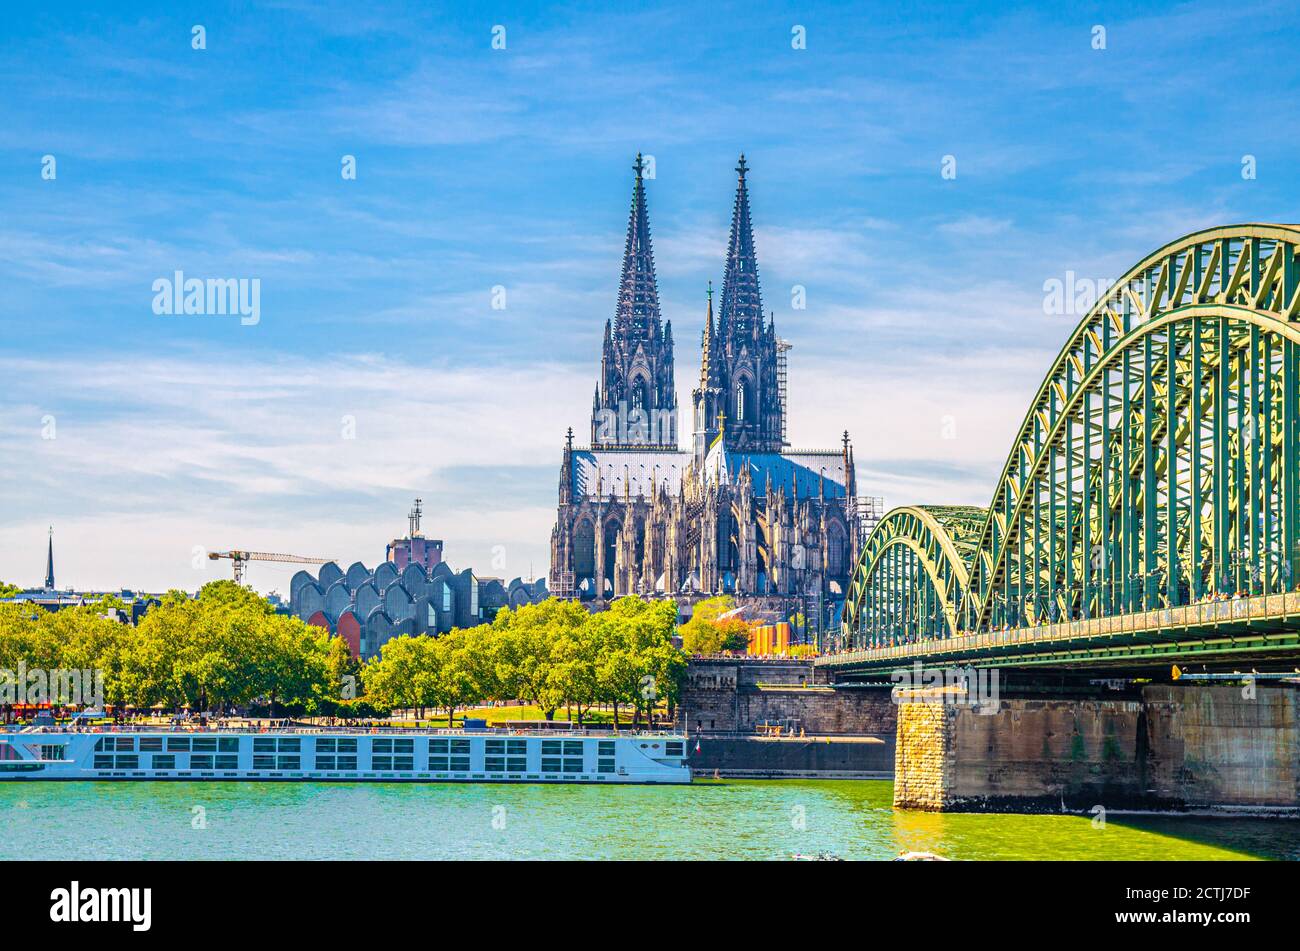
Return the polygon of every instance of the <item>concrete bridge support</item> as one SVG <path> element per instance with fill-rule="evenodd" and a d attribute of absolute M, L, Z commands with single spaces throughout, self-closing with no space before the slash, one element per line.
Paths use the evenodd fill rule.
<path fill-rule="evenodd" d="M 1247 809 L 1261 811 L 1300 811 L 1300 691 L 1285 686 L 1148 686 L 1123 698 L 1001 699 L 994 710 L 956 704 L 939 688 L 900 689 L 895 754 L 895 806 L 934 811 L 1092 811 L 1097 805 L 1107 809 Z"/>

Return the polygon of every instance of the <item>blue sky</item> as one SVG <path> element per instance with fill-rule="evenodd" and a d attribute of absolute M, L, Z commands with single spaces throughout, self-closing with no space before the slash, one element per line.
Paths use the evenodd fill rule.
<path fill-rule="evenodd" d="M 46 525 L 54 524 L 61 585 L 193 588 L 226 569 L 193 559 L 195 550 L 237 547 L 377 561 L 418 494 L 452 564 L 506 577 L 545 572 L 563 429 L 587 429 L 603 322 L 613 313 L 635 152 L 656 158 L 648 195 L 664 315 L 674 322 L 681 405 L 695 381 L 706 282 L 720 283 L 738 152 L 747 153 L 763 297 L 791 351 L 791 440 L 798 446 L 836 445 L 842 428 L 854 435 L 861 487 L 890 503 L 985 503 L 1026 404 L 1076 317 L 1044 314 L 1045 280 L 1116 278 L 1153 248 L 1199 227 L 1242 220 L 1295 221 L 1300 200 L 1300 28 L 1287 3 L 1014 5 L 824 4 L 453 5 L 288 3 L 67 5 L 5 10 L 0 26 L 0 459 L 0 579 L 39 583 Z M 152 283 L 180 269 L 188 276 L 259 279 L 261 320 L 154 314 Z M 285 588 L 291 569 L 255 565 L 250 577 L 260 589 Z M 340 175 L 344 155 L 356 157 L 356 180 Z M 794 286 L 806 287 L 807 309 L 792 308 Z M 206 49 L 192 49 L 193 26 L 205 28 Z M 492 309 L 493 287 L 505 287 L 506 308 Z M 955 158 L 956 178 L 940 175 L 945 155 Z M 54 156 L 56 178 L 42 178 L 44 156 Z M 1243 157 L 1254 156 L 1256 177 L 1242 178 Z M 505 49 L 491 48 L 496 25 L 505 27 Z"/>

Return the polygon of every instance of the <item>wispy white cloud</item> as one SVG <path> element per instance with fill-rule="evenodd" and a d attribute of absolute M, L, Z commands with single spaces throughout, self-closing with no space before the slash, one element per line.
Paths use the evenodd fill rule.
<path fill-rule="evenodd" d="M 353 513 L 364 527 L 394 518 L 394 501 L 417 493 L 435 501 L 447 473 L 463 468 L 535 467 L 554 472 L 565 427 L 581 416 L 589 375 L 542 363 L 526 367 L 456 367 L 371 356 L 312 362 L 288 356 L 217 365 L 197 354 L 187 359 L 77 361 L 3 358 L 0 369 L 9 386 L 0 408 L 0 455 L 27 461 L 0 474 L 0 493 L 7 501 L 3 524 L 20 534 L 46 522 L 77 523 L 116 519 L 154 526 L 131 545 L 188 551 L 193 544 L 259 548 L 331 511 Z M 506 543 L 538 561 L 549 530 L 538 503 L 552 494 L 545 490 L 519 497 L 482 497 L 454 512 L 431 507 L 431 522 L 475 552 Z M 65 556 L 69 576 L 88 584 L 110 584 L 118 561 L 87 559 L 72 545 Z M 25 546 L 0 540 L 0 577 L 26 577 Z M 196 539 L 194 513 L 222 528 Z M 371 551 L 381 551 L 385 538 L 371 537 Z M 507 513 L 520 531 L 503 532 Z M 155 577 L 152 584 L 179 582 Z"/>

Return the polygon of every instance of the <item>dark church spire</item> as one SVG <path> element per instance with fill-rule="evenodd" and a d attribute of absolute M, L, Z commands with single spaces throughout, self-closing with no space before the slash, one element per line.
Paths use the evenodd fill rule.
<path fill-rule="evenodd" d="M 738 179 L 725 264 L 721 301 L 716 329 L 706 320 L 701 385 L 695 392 L 696 461 L 700 464 L 712 443 L 713 421 L 721 410 L 727 414 L 721 433 L 729 448 L 753 452 L 779 452 L 784 442 L 784 407 L 781 394 L 782 371 L 773 321 L 766 325 L 763 314 L 747 187 L 748 165 L 742 153 L 736 168 Z"/>
<path fill-rule="evenodd" d="M 715 384 L 717 367 L 714 363 L 714 339 L 713 288 L 710 280 L 707 291 L 707 303 L 705 327 L 702 333 L 702 350 L 700 384 L 702 388 Z"/>
<path fill-rule="evenodd" d="M 616 332 L 640 339 L 660 334 L 660 312 L 643 178 L 644 162 L 639 152 L 633 168 L 636 174 L 628 225 L 616 315 Z"/>
<path fill-rule="evenodd" d="M 662 326 L 645 194 L 644 173 L 647 166 L 639 152 L 634 165 L 635 177 L 615 318 L 607 323 L 602 352 L 601 373 L 593 406 L 592 445 L 596 447 L 676 446 L 676 393 L 674 388 L 671 325 Z"/>
<path fill-rule="evenodd" d="M 47 590 L 53 590 L 55 586 L 52 541 L 52 525 L 49 530 L 49 534 L 47 556 L 47 567 L 44 587 Z"/>
<path fill-rule="evenodd" d="M 737 166 L 738 180 L 728 247 L 720 308 L 719 331 L 724 338 L 751 336 L 755 327 L 761 327 L 763 316 L 756 257 L 748 198 L 746 177 L 748 166 L 742 152 Z"/>

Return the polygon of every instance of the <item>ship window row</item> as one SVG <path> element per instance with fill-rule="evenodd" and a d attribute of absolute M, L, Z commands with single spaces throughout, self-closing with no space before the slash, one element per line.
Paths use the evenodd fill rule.
<path fill-rule="evenodd" d="M 584 769 L 582 758 L 570 758 L 548 757 L 544 756 L 541 761 L 541 771 L 551 773 L 559 772 L 572 773 L 581 773 Z"/>
<path fill-rule="evenodd" d="M 200 770 L 216 769 L 223 770 L 235 770 L 239 768 L 237 755 L 228 755 L 192 754 L 190 758 L 189 768 Z"/>
<path fill-rule="evenodd" d="M 322 755 L 318 753 L 315 759 L 315 769 L 320 770 L 335 770 L 350 771 L 358 769 L 358 759 L 356 755 L 340 755 L 336 757 L 332 755 Z"/>
<path fill-rule="evenodd" d="M 93 767 L 98 770 L 109 769 L 139 769 L 139 757 L 134 754 L 119 754 L 115 756 L 107 754 L 96 754 L 93 759 Z"/>
<path fill-rule="evenodd" d="M 232 770 L 238 769 L 238 756 L 233 754 L 200 754 L 191 756 L 188 769 L 209 769 Z M 140 756 L 136 754 L 95 754 L 93 758 L 93 769 L 129 769 L 134 770 L 140 768 Z M 156 770 L 174 770 L 178 767 L 175 754 L 154 754 L 150 757 L 149 768 Z"/>
<path fill-rule="evenodd" d="M 269 755 L 255 754 L 253 758 L 253 770 L 301 770 L 301 757 L 297 755 Z"/>
<path fill-rule="evenodd" d="M 357 738 L 337 738 L 321 737 L 316 739 L 315 748 L 317 754 L 345 753 L 357 753 Z"/>
<path fill-rule="evenodd" d="M 667 742 L 665 745 L 665 754 L 668 756 L 684 756 L 684 744 L 681 742 Z"/>
<path fill-rule="evenodd" d="M 484 768 L 485 772 L 504 772 L 508 770 L 514 772 L 521 772 L 526 770 L 526 757 L 485 756 Z"/>
<path fill-rule="evenodd" d="M 575 756 L 583 756 L 583 741 L 564 740 L 542 740 L 542 752 L 543 756 L 554 755 Z"/>
<path fill-rule="evenodd" d="M 253 757 L 253 770 L 297 771 L 301 769 L 301 757 L 291 755 L 281 756 L 260 754 Z M 238 758 L 234 755 L 212 755 L 199 754 L 191 756 L 188 768 L 199 770 L 234 770 L 238 768 Z M 133 754 L 95 754 L 93 765 L 96 770 L 139 769 L 140 756 Z M 525 757 L 485 757 L 484 768 L 485 773 L 523 772 L 527 769 Z M 583 761 L 578 758 L 543 757 L 540 770 L 547 773 L 580 773 L 584 771 Z M 471 760 L 467 755 L 429 758 L 428 770 L 443 772 L 469 772 Z M 357 756 L 317 756 L 315 764 L 317 770 L 354 771 L 358 769 Z M 377 771 L 410 771 L 414 768 L 413 757 L 374 757 L 371 768 Z M 150 765 L 155 770 L 173 770 L 177 768 L 175 755 L 155 754 Z M 597 765 L 597 773 L 610 774 L 616 772 L 615 759 L 599 758 Z"/>
<path fill-rule="evenodd" d="M 470 741 L 466 739 L 435 738 L 430 740 L 430 755 L 462 754 L 468 755 L 470 751 Z"/>
<path fill-rule="evenodd" d="M 430 756 L 428 770 L 435 771 L 450 771 L 467 772 L 470 768 L 470 757 L 466 755 L 456 755 L 452 756 Z"/>
<path fill-rule="evenodd" d="M 513 755 L 525 755 L 527 751 L 527 740 L 521 739 L 506 740 L 502 739 L 487 739 L 485 743 L 485 755 L 499 755 L 507 753 Z"/>
<path fill-rule="evenodd" d="M 406 771 L 414 770 L 414 760 L 412 756 L 399 756 L 373 755 L 371 769 L 382 771 L 389 770 Z"/>
<path fill-rule="evenodd" d="M 166 737 L 166 748 L 168 752 L 208 752 L 237 753 L 239 749 L 239 737 Z M 162 737 L 141 737 L 140 748 L 143 752 L 162 751 Z M 119 743 L 123 738 L 117 738 Z M 126 742 L 132 742 L 129 738 Z"/>
<path fill-rule="evenodd" d="M 301 737 L 255 737 L 253 749 L 255 753 L 299 753 L 301 749 Z"/>
<path fill-rule="evenodd" d="M 139 752 L 162 752 L 165 745 L 168 752 L 184 752 L 188 751 L 234 753 L 239 752 L 239 737 L 139 737 L 138 746 Z M 108 737 L 100 740 L 95 750 L 131 750 L 135 738 Z"/>
<path fill-rule="evenodd" d="M 138 752 L 161 752 L 165 744 L 167 752 L 238 753 L 239 737 L 140 737 Z M 412 754 L 397 757 L 402 763 L 414 758 L 414 739 L 378 738 L 373 741 L 374 769 L 409 769 L 413 767 L 382 765 L 390 762 L 393 754 Z M 571 760 L 581 761 L 584 751 L 584 741 L 566 740 L 541 740 L 541 754 L 548 762 L 562 757 L 566 772 L 582 771 L 581 765 L 569 768 Z M 449 768 L 432 765 L 435 759 L 441 762 L 446 756 L 467 757 L 470 752 L 470 740 L 466 738 L 434 738 L 429 740 L 430 768 Z M 498 757 L 522 758 L 526 755 L 528 741 L 524 739 L 485 739 L 484 754 L 495 762 Z M 254 737 L 254 752 L 263 754 L 280 753 L 295 754 L 301 752 L 301 737 Z M 356 754 L 357 739 L 321 737 L 315 740 L 317 754 Z M 96 753 L 137 752 L 136 737 L 100 737 L 94 748 Z M 597 755 L 603 759 L 615 757 L 616 742 L 603 740 L 598 742 Z M 665 756 L 684 756 L 683 742 L 667 742 L 665 746 Z M 511 764 L 505 767 L 512 771 L 525 768 Z M 562 771 L 543 766 L 544 771 Z"/>

